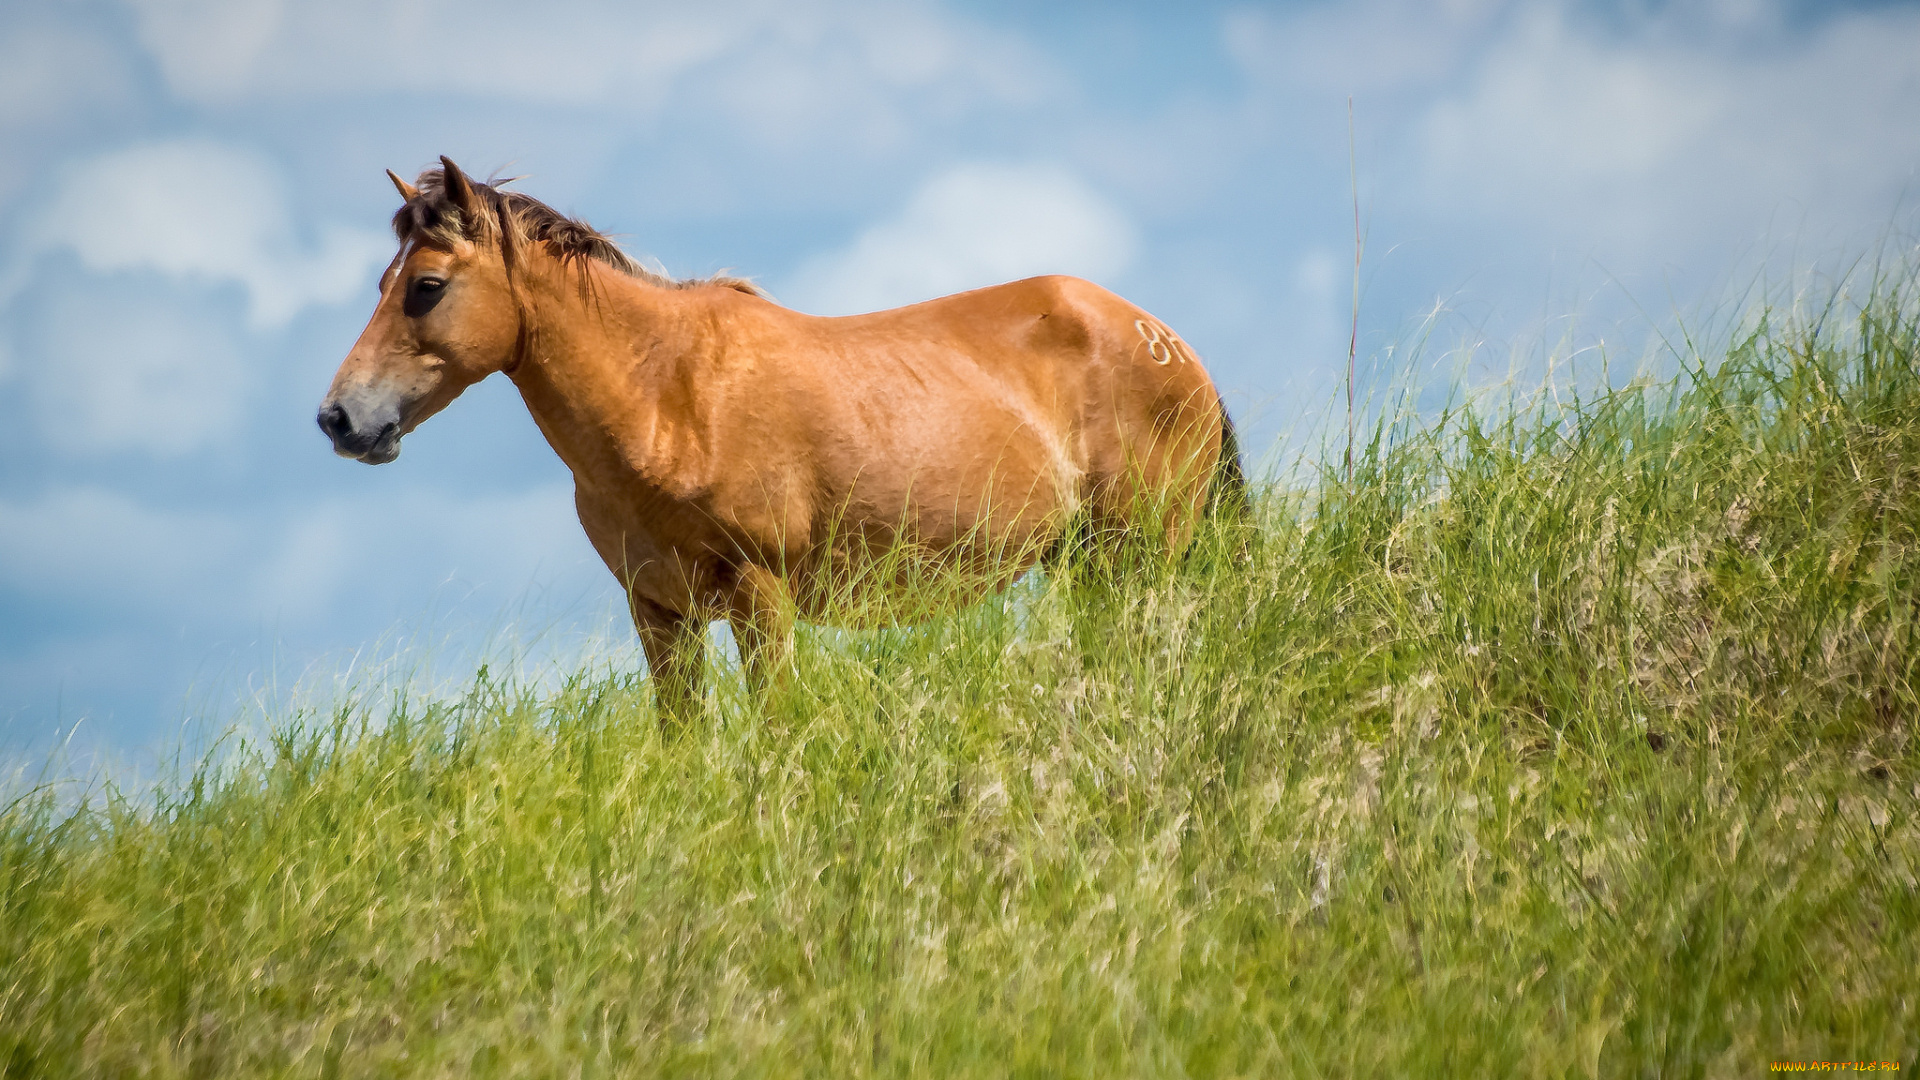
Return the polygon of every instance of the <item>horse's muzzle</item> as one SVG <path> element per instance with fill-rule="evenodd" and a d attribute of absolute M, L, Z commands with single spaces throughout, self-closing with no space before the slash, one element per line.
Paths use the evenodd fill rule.
<path fill-rule="evenodd" d="M 317 416 L 318 425 L 331 441 L 337 454 L 371 464 L 383 464 L 396 458 L 399 452 L 398 421 L 390 421 L 370 431 L 361 430 L 354 423 L 347 410 L 337 402 L 330 402 L 323 405 Z"/>

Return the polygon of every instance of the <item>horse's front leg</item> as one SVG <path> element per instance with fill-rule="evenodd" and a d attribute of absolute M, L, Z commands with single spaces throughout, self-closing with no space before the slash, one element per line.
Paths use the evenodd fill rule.
<path fill-rule="evenodd" d="M 633 620 L 645 652 L 662 722 L 684 725 L 696 718 L 703 698 L 703 680 L 706 640 L 706 620 L 676 613 L 641 597 L 629 594 Z"/>
<path fill-rule="evenodd" d="M 750 688 L 757 694 L 763 694 L 784 685 L 791 671 L 794 621 L 794 605 L 786 584 L 777 574 L 767 568 L 749 565 L 740 569 L 733 598 L 728 606 L 728 618 L 738 645 Z"/>

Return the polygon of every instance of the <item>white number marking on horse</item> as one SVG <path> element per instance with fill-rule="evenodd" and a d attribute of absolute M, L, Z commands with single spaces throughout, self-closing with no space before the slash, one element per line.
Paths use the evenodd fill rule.
<path fill-rule="evenodd" d="M 1147 346 L 1149 355 L 1155 363 L 1164 366 L 1176 360 L 1183 364 L 1187 363 L 1192 357 L 1189 349 L 1182 340 L 1169 329 L 1155 322 L 1136 318 L 1133 324 Z"/>

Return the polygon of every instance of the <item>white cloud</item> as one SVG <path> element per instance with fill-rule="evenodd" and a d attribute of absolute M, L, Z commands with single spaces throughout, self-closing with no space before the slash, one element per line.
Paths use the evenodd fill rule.
<path fill-rule="evenodd" d="M 929 129 L 983 106 L 1018 106 L 1058 100 L 1069 94 L 1045 57 L 1017 36 L 976 24 L 930 3 L 841 2 L 786 8 L 700 73 L 700 88 L 675 100 L 696 108 L 710 95 L 733 122 L 763 143 L 803 152 L 820 144 L 894 148 L 925 141 Z"/>
<path fill-rule="evenodd" d="M 445 151 L 469 167 L 531 171 L 549 180 L 597 159 L 658 151 L 663 139 L 687 156 L 669 163 L 649 162 L 649 183 L 673 175 L 718 176 L 674 200 L 684 210 L 721 202 L 729 214 L 775 202 L 818 210 L 820 194 L 847 200 L 872 167 L 896 164 L 980 118 L 1057 105 L 1071 93 L 1044 54 L 1019 36 L 933 0 L 740 0 L 726 5 L 565 0 L 530 7 L 515 0 L 345 0 L 297 5 L 270 0 L 132 0 L 142 40 L 172 95 L 191 106 L 274 110 L 287 104 L 380 114 L 367 134 L 349 138 L 332 160 L 378 152 L 382 164 L 426 162 Z"/>
<path fill-rule="evenodd" d="M 28 257 L 58 248 L 71 249 L 88 269 L 100 272 L 151 270 L 204 285 L 237 284 L 247 291 L 251 321 L 261 328 L 279 327 L 308 306 L 338 303 L 368 288 L 374 271 L 391 255 L 392 242 L 370 230 L 334 226 L 323 228 L 313 245 L 298 242 L 280 174 L 259 154 L 210 140 L 189 138 L 140 145 L 106 153 L 83 162 L 68 176 L 27 242 Z"/>
<path fill-rule="evenodd" d="M 568 484 L 462 499 L 412 491 L 318 500 L 293 514 L 266 514 L 240 509 L 200 510 L 150 505 L 128 495 L 95 486 L 56 489 L 35 497 L 0 500 L 0 588 L 20 596 L 114 609 L 133 622 L 207 617 L 269 621 L 290 633 L 344 613 L 370 615 L 376 625 L 424 614 L 442 587 L 483 588 L 510 600 L 538 584 L 576 590 L 611 581 L 583 537 Z"/>
<path fill-rule="evenodd" d="M 128 57 L 99 36 L 54 21 L 54 10 L 33 10 L 29 5 L 15 5 L 23 10 L 0 9 L 0 207 L 12 207 L 43 167 L 37 151 L 49 135 L 64 136 L 82 130 L 136 100 Z"/>
<path fill-rule="evenodd" d="M 1913 78 L 1913 58 L 1920 55 L 1920 17 L 1907 10 L 1838 19 L 1814 32 L 1727 48 L 1724 35 L 1766 33 L 1770 20 L 1735 9 L 1716 16 L 1706 29 L 1652 24 L 1622 38 L 1580 27 L 1565 11 L 1530 16 L 1495 44 L 1464 91 L 1436 104 L 1424 119 L 1421 134 L 1437 199 L 1487 212 L 1526 214 L 1555 233 L 1593 236 L 1603 251 L 1624 252 L 1721 237 L 1751 242 L 1778 216 L 1815 232 L 1874 224 L 1859 214 L 1885 215 L 1920 157 L 1920 81 Z"/>
<path fill-rule="evenodd" d="M 580 528 L 570 483 L 461 499 L 419 490 L 327 498 L 301 509 L 281 526 L 269 547 L 249 570 L 247 594 L 260 609 L 313 617 L 331 609 L 377 607 L 381 618 L 410 617 L 424 613 L 435 590 L 451 583 L 465 589 L 484 587 L 509 600 L 536 584 L 599 582 L 604 572 Z M 402 610 L 389 609 L 397 599 Z"/>
<path fill-rule="evenodd" d="M 1920 159 L 1919 10 L 1895 6 L 1839 13 L 1796 26 L 1782 0 L 1725 0 L 1611 12 L 1571 0 L 1540 3 L 1374 1 L 1289 15 L 1241 14 L 1225 23 L 1227 46 L 1266 92 L 1298 108 L 1299 94 L 1320 95 L 1327 112 L 1344 111 L 1340 98 L 1354 92 L 1360 121 L 1363 183 L 1370 170 L 1390 201 L 1421 211 L 1425 222 L 1492 225 L 1503 234 L 1598 255 L 1612 264 L 1654 267 L 1709 258 L 1716 267 L 1780 229 L 1820 246 L 1861 242 L 1860 231 L 1882 228 Z M 1381 148 L 1368 170 L 1367 146 Z"/>
<path fill-rule="evenodd" d="M 237 346 L 223 325 L 163 290 L 129 288 L 111 283 L 89 290 L 62 290 L 27 314 L 37 357 L 23 372 L 32 383 L 36 417 L 49 445 L 73 456 L 129 450 L 169 456 L 234 443 L 253 378 Z"/>
<path fill-rule="evenodd" d="M 1312 5 L 1287 15 L 1251 8 L 1230 12 L 1222 21 L 1222 45 L 1257 83 L 1289 89 L 1303 88 L 1368 98 L 1409 88 L 1425 88 L 1448 77 L 1466 62 L 1476 41 L 1485 37 L 1504 4 L 1497 0 L 1363 0 L 1335 5 Z"/>
<path fill-rule="evenodd" d="M 798 270 L 791 300 L 808 310 L 837 314 L 879 309 L 1032 275 L 1062 272 L 1099 280 L 1119 274 L 1131 263 L 1138 243 L 1133 225 L 1121 211 L 1070 173 L 1055 167 L 970 164 L 948 170 L 922 185 L 899 214 L 866 230 L 846 249 L 812 258 Z"/>
<path fill-rule="evenodd" d="M 1311 249 L 1294 261 L 1289 287 L 1264 313 L 1263 325 L 1284 325 L 1290 329 L 1284 337 L 1284 346 L 1295 354 L 1291 366 L 1299 370 L 1321 370 L 1345 363 L 1351 314 L 1352 260 L 1327 249 Z"/>
<path fill-rule="evenodd" d="M 1438 102 L 1423 120 L 1421 133 L 1431 178 L 1447 200 L 1503 212 L 1521 210 L 1561 216 L 1579 207 L 1587 223 L 1600 216 L 1640 240 L 1650 224 L 1645 217 L 1671 212 L 1672 198 L 1651 198 L 1646 185 L 1684 156 L 1703 163 L 1698 151 L 1717 125 L 1728 121 L 1733 87 L 1700 63 L 1682 64 L 1649 50 L 1616 49 L 1568 29 L 1564 15 L 1542 9 L 1529 18 L 1486 59 L 1466 93 Z"/>
<path fill-rule="evenodd" d="M 617 92 L 644 94 L 716 52 L 752 26 L 753 12 L 693 16 L 683 7 L 610 7 L 561 3 L 532 8 L 503 2 L 458 4 L 445 0 L 350 0 L 322 5 L 291 4 L 281 0 L 132 0 L 143 39 L 175 93 L 197 103 L 226 103 L 255 94 L 369 93 L 396 89 L 449 92 L 577 105 Z"/>
<path fill-rule="evenodd" d="M 182 615 L 197 614 L 226 601 L 234 566 L 246 564 L 249 537 L 232 516 L 221 513 L 149 507 L 118 493 L 92 486 L 49 492 L 36 499 L 0 500 L 0 584 L 16 593 L 50 600 L 140 608 L 168 608 Z"/>
<path fill-rule="evenodd" d="M 224 104 L 254 96 L 349 95 L 402 91 L 647 112 L 659 108 L 673 87 L 699 68 L 731 58 L 726 78 L 703 79 L 705 94 L 732 94 L 742 83 L 765 88 L 771 76 L 802 97 L 818 96 L 819 85 L 847 78 L 897 90 L 960 84 L 990 95 L 1018 91 L 1034 82 L 1021 54 L 1006 41 L 929 4 L 854 0 L 796 5 L 778 0 L 746 0 L 708 6 L 660 2 L 611 5 L 569 0 L 529 7 L 514 0 L 346 0 L 325 4 L 294 4 L 279 0 L 133 0 L 143 40 L 175 93 L 191 102 Z M 792 92 L 756 103 L 783 112 L 795 104 Z"/>
<path fill-rule="evenodd" d="M 50 23 L 7 26 L 0 36 L 0 126 L 17 127 L 55 125 L 70 120 L 76 112 L 123 102 L 133 90 L 123 59 L 101 39 L 73 28 Z"/>

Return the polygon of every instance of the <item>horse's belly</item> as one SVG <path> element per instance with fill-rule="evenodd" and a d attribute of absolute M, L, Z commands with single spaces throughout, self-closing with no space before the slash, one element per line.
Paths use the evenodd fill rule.
<path fill-rule="evenodd" d="M 978 549 L 964 543 L 942 551 L 916 550 L 902 543 L 878 551 L 842 550 L 819 553 L 788 582 L 798 613 L 809 621 L 856 627 L 892 626 L 920 622 L 972 604 L 1002 590 L 1037 562 L 1045 548 L 1033 544 L 1009 549 Z"/>
<path fill-rule="evenodd" d="M 1075 479 L 1048 457 L 1030 458 L 1016 465 L 1001 459 L 997 471 L 975 461 L 962 468 L 935 469 L 882 486 L 870 476 L 864 492 L 856 485 L 840 507 L 818 518 L 811 547 L 793 584 L 796 601 L 808 618 L 869 623 L 913 622 L 975 602 L 1005 587 L 1031 566 L 1059 538 L 1078 503 Z"/>

